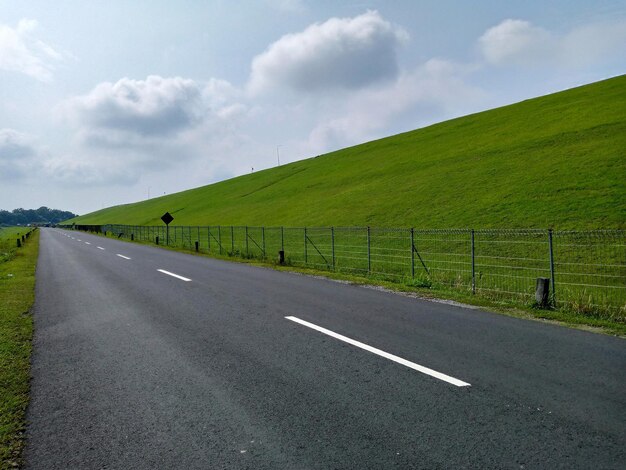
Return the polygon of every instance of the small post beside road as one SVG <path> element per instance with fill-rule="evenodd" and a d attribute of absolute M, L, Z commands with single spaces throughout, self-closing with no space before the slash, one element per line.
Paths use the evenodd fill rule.
<path fill-rule="evenodd" d="M 195 241 L 195 251 L 198 252 L 199 250 L 199 241 Z"/>
<path fill-rule="evenodd" d="M 305 264 L 309 263 L 308 262 L 307 249 L 307 229 L 308 228 L 304 227 L 304 256 Z"/>
<path fill-rule="evenodd" d="M 159 245 L 159 236 L 156 236 L 156 245 Z"/>
<path fill-rule="evenodd" d="M 21 240 L 20 238 L 17 238 L 17 246 L 19 249 L 22 245 Z"/>
<path fill-rule="evenodd" d="M 284 265 L 285 261 L 285 254 L 284 250 L 280 250 L 279 253 L 279 263 L 280 265 Z"/>
<path fill-rule="evenodd" d="M 543 308 L 547 308 L 550 303 L 550 279 L 541 277 L 536 279 L 536 284 L 535 299 L 539 307 Z"/>

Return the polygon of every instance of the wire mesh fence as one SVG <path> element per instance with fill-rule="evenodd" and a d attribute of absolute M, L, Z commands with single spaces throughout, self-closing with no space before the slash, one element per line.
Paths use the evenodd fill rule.
<path fill-rule="evenodd" d="M 74 227 L 80 229 L 111 233 L 116 236 L 214 254 L 263 259 L 278 259 L 279 250 L 283 252 L 286 264 L 339 272 L 351 273 L 427 286 L 439 285 L 497 298 L 512 298 L 529 304 L 534 301 L 537 278 L 550 279 L 552 304 L 572 307 L 583 312 L 600 312 L 626 321 L 626 230 L 585 231 L 515 230 L 424 230 L 397 228 L 329 227 L 175 226 L 155 226 L 103 225 Z"/>

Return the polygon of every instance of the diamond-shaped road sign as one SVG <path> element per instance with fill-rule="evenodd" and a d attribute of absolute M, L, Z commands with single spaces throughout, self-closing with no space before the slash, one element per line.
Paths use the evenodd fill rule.
<path fill-rule="evenodd" d="M 162 221 L 167 225 L 173 221 L 174 219 L 172 215 L 168 212 L 166 212 L 161 218 Z"/>

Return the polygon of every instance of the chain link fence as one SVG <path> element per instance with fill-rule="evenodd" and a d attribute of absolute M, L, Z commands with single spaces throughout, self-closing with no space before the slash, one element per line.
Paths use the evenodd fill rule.
<path fill-rule="evenodd" d="M 351 273 L 427 287 L 439 285 L 468 291 L 494 298 L 513 299 L 527 303 L 534 302 L 537 278 L 550 278 L 551 304 L 561 306 L 567 306 L 586 313 L 598 313 L 626 321 L 626 230 L 580 231 L 522 230 L 425 230 L 394 228 L 345 227 L 303 227 L 197 226 L 151 226 L 105 225 L 100 226 L 78 226 L 74 228 L 110 233 L 125 238 L 214 254 L 263 259 L 278 259 L 279 251 L 283 251 L 286 264 L 339 272 Z"/>

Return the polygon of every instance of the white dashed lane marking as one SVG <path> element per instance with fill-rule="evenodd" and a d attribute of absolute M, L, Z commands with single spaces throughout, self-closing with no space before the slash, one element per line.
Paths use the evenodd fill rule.
<path fill-rule="evenodd" d="M 442 373 L 407 360 L 381 350 L 352 339 L 311 323 L 292 316 L 287 316 L 286 319 L 295 322 L 312 329 L 372 353 L 408 367 L 417 371 L 459 387 L 471 386 L 471 384 L 460 380 Z"/>
<path fill-rule="evenodd" d="M 176 278 L 184 281 L 189 282 L 192 280 L 190 279 L 171 272 L 162 269 L 158 269 L 156 270 L 162 273 Z"/>

